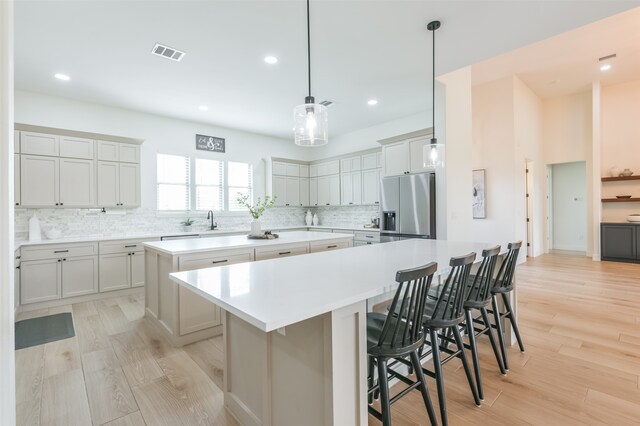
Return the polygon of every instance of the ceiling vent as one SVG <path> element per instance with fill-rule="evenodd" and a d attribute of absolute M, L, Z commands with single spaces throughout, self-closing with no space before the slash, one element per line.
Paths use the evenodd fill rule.
<path fill-rule="evenodd" d="M 181 61 L 186 53 L 170 47 L 156 43 L 156 44 L 152 50 L 151 53 L 155 55 L 160 56 L 164 58 L 176 61 Z"/>
<path fill-rule="evenodd" d="M 329 100 L 325 100 L 320 102 L 319 103 L 319 104 L 324 106 L 328 108 L 334 105 L 336 103 L 333 101 Z"/>

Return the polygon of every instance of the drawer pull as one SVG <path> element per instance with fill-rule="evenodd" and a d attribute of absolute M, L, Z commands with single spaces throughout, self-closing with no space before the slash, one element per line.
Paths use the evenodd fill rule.
<path fill-rule="evenodd" d="M 68 250 L 56 250 L 58 251 L 54 251 L 54 253 L 67 253 L 70 251 Z"/>
<path fill-rule="evenodd" d="M 212 264 L 224 263 L 228 261 L 228 259 L 224 259 L 226 260 L 212 261 Z"/>
<path fill-rule="evenodd" d="M 369 238 L 375 238 L 373 236 L 367 235 L 364 237 Z"/>
<path fill-rule="evenodd" d="M 282 255 L 291 254 L 291 251 L 288 251 L 284 252 L 279 252 L 279 255 Z"/>
<path fill-rule="evenodd" d="M 137 247 L 137 244 L 132 244 L 134 245 L 126 245 L 123 247 L 128 248 Z"/>
<path fill-rule="evenodd" d="M 327 246 L 327 248 L 336 248 L 339 246 L 335 245 L 331 245 Z"/>

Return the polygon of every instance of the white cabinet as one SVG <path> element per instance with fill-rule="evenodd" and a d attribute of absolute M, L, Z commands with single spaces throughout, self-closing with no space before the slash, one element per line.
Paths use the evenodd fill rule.
<path fill-rule="evenodd" d="M 278 162 L 274 161 L 272 164 L 272 174 L 275 175 L 282 176 L 286 176 L 287 170 L 287 164 L 282 162 Z"/>
<path fill-rule="evenodd" d="M 46 259 L 33 261 L 21 262 L 20 268 L 21 274 L 20 286 L 21 304 L 26 304 L 46 301 L 59 299 L 61 295 L 61 259 Z"/>
<path fill-rule="evenodd" d="M 130 257 L 131 283 L 131 287 L 140 287 L 144 286 L 145 282 L 145 265 L 144 252 L 133 252 Z"/>
<path fill-rule="evenodd" d="M 318 206 L 318 179 L 317 177 L 313 177 L 309 179 L 309 205 L 312 206 Z"/>
<path fill-rule="evenodd" d="M 16 206 L 21 206 L 21 197 L 20 192 L 21 188 L 21 184 L 20 165 L 21 167 L 20 158 L 20 154 L 14 154 L 14 202 Z"/>
<path fill-rule="evenodd" d="M 255 248 L 255 259 L 256 261 L 276 258 L 287 257 L 309 253 L 309 247 L 307 243 L 302 243 L 298 244 L 292 244 L 279 246 L 278 248 Z"/>
<path fill-rule="evenodd" d="M 287 178 L 284 176 L 273 176 L 272 181 L 273 182 L 272 187 L 272 195 L 275 199 L 275 206 L 285 206 L 286 202 L 286 198 Z"/>
<path fill-rule="evenodd" d="M 286 198 L 285 206 L 300 206 L 300 182 L 299 178 L 295 177 L 286 177 L 286 192 L 285 196 Z"/>
<path fill-rule="evenodd" d="M 14 153 L 20 153 L 20 134 L 21 132 L 16 130 L 15 132 L 14 130 Z"/>
<path fill-rule="evenodd" d="M 375 204 L 379 204 L 380 189 L 381 169 L 371 169 L 369 170 L 364 170 L 362 173 L 362 204 L 367 205 Z"/>
<path fill-rule="evenodd" d="M 317 164 L 313 164 L 309 166 L 309 177 L 311 178 L 318 177 L 318 166 Z"/>
<path fill-rule="evenodd" d="M 59 158 L 59 205 L 69 207 L 96 207 L 96 200 L 95 169 L 94 160 L 89 160 L 66 158 Z"/>
<path fill-rule="evenodd" d="M 21 155 L 20 175 L 21 193 L 21 205 L 25 207 L 40 207 L 55 206 L 59 205 L 59 158 L 43 156 L 29 155 Z"/>
<path fill-rule="evenodd" d="M 94 140 L 67 136 L 59 136 L 59 153 L 60 157 L 87 159 L 94 159 Z"/>
<path fill-rule="evenodd" d="M 20 152 L 23 154 L 27 154 L 49 156 L 59 156 L 59 136 L 55 135 L 31 132 L 21 131 L 20 134 Z"/>
<path fill-rule="evenodd" d="M 108 254 L 101 254 L 99 271 L 100 293 L 134 287 L 143 286 L 145 281 L 144 274 L 144 252 L 132 252 Z"/>
<path fill-rule="evenodd" d="M 62 267 L 61 281 L 62 297 L 69 297 L 98 293 L 98 256 L 87 256 L 85 257 L 77 257 L 63 258 L 61 263 Z"/>
<path fill-rule="evenodd" d="M 340 205 L 340 180 L 339 175 L 335 174 L 337 175 L 322 176 L 318 178 L 318 206 Z"/>
<path fill-rule="evenodd" d="M 103 161 L 119 161 L 119 150 L 120 144 L 115 142 L 97 141 L 97 159 Z"/>
<path fill-rule="evenodd" d="M 119 146 L 119 161 L 129 163 L 140 163 L 140 146 L 132 144 L 121 143 Z"/>
<path fill-rule="evenodd" d="M 299 183 L 300 203 L 301 206 L 310 206 L 310 185 L 309 178 L 301 178 Z M 317 194 L 316 197 L 317 199 Z"/>
<path fill-rule="evenodd" d="M 299 174 L 301 178 L 308 178 L 309 176 L 309 166 L 307 165 L 300 165 L 299 168 Z"/>
<path fill-rule="evenodd" d="M 15 264 L 14 267 L 14 310 L 18 307 L 20 303 L 20 251 L 16 250 L 14 253 Z"/>
<path fill-rule="evenodd" d="M 392 143 L 384 145 L 382 149 L 384 176 L 391 176 L 428 171 L 431 170 L 424 166 L 423 153 L 423 147 L 431 142 L 428 137 L 421 137 Z"/>
<path fill-rule="evenodd" d="M 362 155 L 362 168 L 363 170 L 374 169 L 378 167 L 377 164 L 377 153 L 372 153 L 368 154 Z"/>
<path fill-rule="evenodd" d="M 328 251 L 346 248 L 353 246 L 351 241 L 337 241 L 335 242 L 314 242 L 310 243 L 310 253 L 315 253 L 324 251 Z"/>
<path fill-rule="evenodd" d="M 359 205 L 362 201 L 362 172 L 356 171 L 357 172 L 343 173 L 341 175 L 341 182 L 342 186 L 341 197 L 341 205 Z"/>
<path fill-rule="evenodd" d="M 317 164 L 317 177 L 331 175 L 340 173 L 340 162 L 341 161 L 337 160 L 330 161 Z M 310 166 L 313 167 L 314 165 Z M 313 174 L 310 175 L 313 176 Z"/>
<path fill-rule="evenodd" d="M 139 165 L 135 164 L 98 161 L 97 168 L 97 205 L 100 207 L 122 206 L 123 207 L 136 207 L 140 205 L 140 186 Z"/>
<path fill-rule="evenodd" d="M 286 164 L 286 176 L 291 177 L 299 177 L 300 173 L 298 164 Z"/>
<path fill-rule="evenodd" d="M 358 171 L 362 169 L 361 162 L 361 156 L 355 156 L 341 160 L 340 169 L 341 172 L 349 172 Z"/>

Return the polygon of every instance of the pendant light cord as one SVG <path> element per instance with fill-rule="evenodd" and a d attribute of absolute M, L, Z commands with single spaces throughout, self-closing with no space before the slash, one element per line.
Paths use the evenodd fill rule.
<path fill-rule="evenodd" d="M 307 96 L 311 97 L 311 58 L 310 35 L 310 17 L 309 4 L 309 0 L 307 0 L 307 34 L 308 56 L 308 89 L 309 95 Z"/>
<path fill-rule="evenodd" d="M 436 139 L 435 129 L 436 131 L 435 114 L 435 56 L 435 34 L 436 30 L 435 29 L 431 32 L 433 33 L 432 42 L 432 126 L 433 130 L 432 139 L 432 144 Z"/>

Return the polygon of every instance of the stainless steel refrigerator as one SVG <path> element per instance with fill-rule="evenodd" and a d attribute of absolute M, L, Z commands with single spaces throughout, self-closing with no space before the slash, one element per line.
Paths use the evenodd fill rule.
<path fill-rule="evenodd" d="M 381 221 L 380 228 L 381 242 L 395 241 L 410 238 L 421 238 L 436 239 L 436 219 L 435 214 L 436 210 L 435 191 L 435 173 L 420 173 L 415 174 L 382 178 L 381 186 L 381 210 L 380 215 Z"/>

